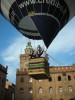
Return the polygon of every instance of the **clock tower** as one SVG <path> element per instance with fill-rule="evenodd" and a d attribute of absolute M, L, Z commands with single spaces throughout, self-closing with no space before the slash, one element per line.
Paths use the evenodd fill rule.
<path fill-rule="evenodd" d="M 25 54 L 21 54 L 20 57 L 20 69 L 24 69 L 24 68 L 28 69 L 29 59 L 30 61 L 30 55 L 32 54 L 33 50 L 32 45 L 31 47 L 31 43 L 30 40 L 27 44 L 26 48 L 25 49 Z"/>
<path fill-rule="evenodd" d="M 27 55 L 32 54 L 33 50 L 31 44 L 31 42 L 28 42 L 25 50 L 25 52 L 26 55 L 29 54 Z"/>

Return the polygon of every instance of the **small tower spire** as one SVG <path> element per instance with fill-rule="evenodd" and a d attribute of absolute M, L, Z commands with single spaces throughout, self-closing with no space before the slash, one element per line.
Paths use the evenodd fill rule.
<path fill-rule="evenodd" d="M 28 42 L 25 50 L 25 54 L 32 54 L 33 50 L 30 40 L 28 41 L 30 42 Z"/>

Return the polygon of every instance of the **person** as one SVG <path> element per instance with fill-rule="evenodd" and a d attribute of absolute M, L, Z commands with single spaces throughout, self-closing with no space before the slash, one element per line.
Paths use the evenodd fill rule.
<path fill-rule="evenodd" d="M 33 58 L 38 58 L 43 54 L 44 50 L 45 49 L 40 47 L 42 46 L 38 45 L 37 48 L 37 50 L 33 50 L 32 54 L 30 55 L 32 59 Z"/>
<path fill-rule="evenodd" d="M 40 47 L 42 46 L 38 45 L 37 50 L 37 56 L 39 57 L 43 54 L 44 50 L 45 49 Z"/>

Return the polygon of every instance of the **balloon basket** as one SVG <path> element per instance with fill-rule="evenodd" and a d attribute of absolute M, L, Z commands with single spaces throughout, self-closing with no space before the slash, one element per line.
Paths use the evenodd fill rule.
<path fill-rule="evenodd" d="M 40 79 L 49 79 L 49 65 L 45 58 L 37 58 L 33 59 L 30 59 L 29 65 L 28 68 L 28 75 L 34 78 L 35 79 L 39 80 Z"/>

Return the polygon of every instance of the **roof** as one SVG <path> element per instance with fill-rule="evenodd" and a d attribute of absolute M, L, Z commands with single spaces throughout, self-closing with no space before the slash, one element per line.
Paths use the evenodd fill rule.
<path fill-rule="evenodd" d="M 7 74 L 8 65 L 7 67 L 6 65 L 6 68 L 2 65 L 0 63 L 0 71 L 2 71 L 2 72 Z"/>

